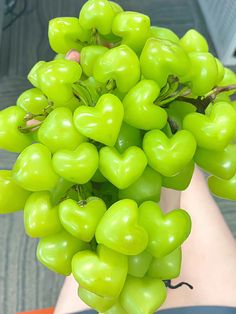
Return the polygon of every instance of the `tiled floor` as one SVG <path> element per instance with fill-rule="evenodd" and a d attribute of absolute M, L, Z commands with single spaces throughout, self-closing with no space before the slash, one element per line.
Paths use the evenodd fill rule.
<path fill-rule="evenodd" d="M 35 252 L 37 240 L 27 238 L 23 230 L 22 213 L 0 216 L 0 314 L 12 314 L 17 311 L 50 306 L 54 304 L 64 278 L 50 272 L 36 261 Z M 53 56 L 47 41 L 47 24 L 49 19 L 55 16 L 76 16 L 81 6 L 84 1 L 76 0 L 30 0 L 26 14 L 2 34 L 0 61 L 0 107 L 3 108 L 10 105 L 14 105 L 18 95 L 29 87 L 26 77 L 27 73 L 37 60 L 48 60 Z M 127 0 L 119 0 L 118 2 L 126 9 L 139 11 L 150 15 L 154 25 L 164 26 L 174 29 L 180 37 L 189 28 L 196 28 L 209 39 L 211 51 L 215 52 L 196 0 L 149 0 L 145 1 Z M 236 213 L 235 204 L 224 201 L 218 202 L 232 230 L 236 235 Z M 14 154 L 0 152 L 0 169 L 10 168 L 15 158 Z M 22 1 L 18 1 L 18 9 L 22 5 Z"/>

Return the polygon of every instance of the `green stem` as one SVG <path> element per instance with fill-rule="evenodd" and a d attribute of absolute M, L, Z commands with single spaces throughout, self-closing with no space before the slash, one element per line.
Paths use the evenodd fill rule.
<path fill-rule="evenodd" d="M 87 204 L 86 197 L 87 199 L 86 195 L 86 191 L 84 190 L 84 186 L 82 185 L 76 185 L 76 189 L 78 197 L 78 204 L 83 207 L 84 206 Z"/>
<path fill-rule="evenodd" d="M 168 116 L 168 120 L 167 120 L 170 127 L 171 131 L 173 135 L 180 129 L 179 125 L 175 122 L 177 121 L 175 121 L 169 117 Z"/>
<path fill-rule="evenodd" d="M 73 92 L 76 97 L 80 100 L 83 105 L 88 106 L 94 106 L 93 100 L 89 90 L 88 89 L 80 80 L 72 85 Z"/>
<path fill-rule="evenodd" d="M 184 88 L 178 91 L 177 91 L 174 93 L 169 97 L 165 99 L 159 103 L 158 102 L 159 106 L 160 106 L 165 108 L 169 106 L 165 106 L 168 104 L 173 101 L 178 97 L 184 94 L 188 89 L 188 87 L 184 87 Z"/>
<path fill-rule="evenodd" d="M 112 79 L 111 79 L 107 82 L 106 87 L 106 91 L 109 93 L 113 91 L 116 87 L 116 81 Z"/>
<path fill-rule="evenodd" d="M 42 122 L 39 123 L 34 125 L 26 126 L 19 126 L 18 129 L 21 133 L 31 133 L 29 132 L 38 130 L 42 123 Z"/>

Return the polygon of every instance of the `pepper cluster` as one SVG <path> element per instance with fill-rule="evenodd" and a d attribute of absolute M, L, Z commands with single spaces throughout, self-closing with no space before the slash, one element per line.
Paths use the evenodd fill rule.
<path fill-rule="evenodd" d="M 211 191 L 221 197 L 236 201 L 236 105 L 230 98 L 236 88 L 236 75 L 209 52 L 206 40 L 196 30 L 190 30 L 181 39 L 169 29 L 152 26 L 148 16 L 135 12 L 126 12 L 116 3 L 106 0 L 88 0 L 81 9 L 79 17 L 54 18 L 49 24 L 49 42 L 56 55 L 53 61 L 38 61 L 27 77 L 34 87 L 22 93 L 15 105 L 0 111 L 0 148 L 20 153 L 12 170 L 0 170 L 0 213 L 9 213 L 24 209 L 24 223 L 27 236 L 39 238 L 37 257 L 46 267 L 60 274 L 68 275 L 72 272 L 79 285 L 78 296 L 87 304 L 101 313 L 110 314 L 152 314 L 161 306 L 166 297 L 166 282 L 179 276 L 181 266 L 181 246 L 191 232 L 191 219 L 186 211 L 178 208 L 166 213 L 159 206 L 161 187 L 182 191 L 187 188 L 191 180 L 195 163 L 211 175 L 208 180 Z"/>

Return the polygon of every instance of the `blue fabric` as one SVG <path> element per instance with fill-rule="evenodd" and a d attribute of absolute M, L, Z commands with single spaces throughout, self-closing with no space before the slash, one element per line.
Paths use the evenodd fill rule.
<path fill-rule="evenodd" d="M 158 314 L 236 314 L 236 308 L 234 307 L 214 306 L 195 306 L 191 307 L 186 307 L 174 308 L 163 310 L 156 312 Z"/>
<path fill-rule="evenodd" d="M 157 311 L 156 314 L 236 314 L 236 307 L 213 306 L 212 306 L 195 306 L 191 307 L 184 307 L 174 308 Z M 76 314 L 97 314 L 97 312 L 93 310 L 85 310 L 87 311 L 73 313 Z"/>

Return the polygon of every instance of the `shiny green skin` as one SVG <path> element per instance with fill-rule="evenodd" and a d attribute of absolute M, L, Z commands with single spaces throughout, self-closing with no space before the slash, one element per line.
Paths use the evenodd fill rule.
<path fill-rule="evenodd" d="M 25 148 L 31 144 L 32 144 L 32 139 L 30 135 L 22 133 L 18 128 L 20 126 L 25 126 L 24 118 L 26 114 L 24 110 L 16 106 L 11 106 L 0 111 L 0 148 L 8 151 L 15 152 L 21 152 Z"/>
<path fill-rule="evenodd" d="M 144 277 L 144 276 L 149 268 L 152 260 L 152 255 L 147 251 L 143 251 L 143 252 L 137 255 L 128 257 L 128 274 L 133 276 L 136 277 L 140 278 Z"/>
<path fill-rule="evenodd" d="M 54 234 L 62 230 L 62 227 L 59 219 L 58 210 L 58 206 L 53 206 L 50 193 L 46 191 L 41 191 L 43 192 L 38 192 L 32 193 L 26 202 L 24 209 L 24 221 L 25 231 L 28 236 L 36 238 L 39 238 Z"/>
<path fill-rule="evenodd" d="M 138 207 L 136 202 L 132 200 L 128 199 L 124 199 L 117 202 L 112 205 L 106 212 L 100 221 L 95 234 L 97 242 L 103 244 L 112 249 L 120 253 L 127 255 L 136 255 L 141 253 L 147 247 L 148 239 L 147 231 L 142 227 L 138 223 Z"/>
<path fill-rule="evenodd" d="M 235 111 L 236 111 L 236 101 L 232 101 L 231 104 Z"/>
<path fill-rule="evenodd" d="M 28 147 L 21 153 L 17 159 L 12 171 L 12 176 L 14 180 L 18 185 L 27 190 L 32 191 L 36 191 L 49 190 L 53 189 L 58 182 L 59 178 L 53 169 L 52 164 L 51 158 L 51 154 L 47 147 L 41 144 L 33 144 Z"/>
<path fill-rule="evenodd" d="M 64 54 L 56 54 L 54 58 L 54 60 L 61 59 L 65 59 L 66 55 Z"/>
<path fill-rule="evenodd" d="M 150 36 L 150 18 L 146 15 L 136 12 L 127 11 L 117 14 L 113 21 L 112 28 L 112 32 L 116 35 L 122 38 L 121 44 L 127 45 L 131 48 L 137 53 L 140 53 L 146 41 Z"/>
<path fill-rule="evenodd" d="M 65 149 L 72 150 L 76 149 L 78 145 L 85 141 L 87 139 L 78 132 L 73 123 L 73 117 L 70 109 L 65 107 L 60 107 L 53 110 L 46 118 L 43 122 L 38 131 L 38 140 L 43 144 L 48 147 L 51 152 L 54 153 L 59 150 Z"/>
<path fill-rule="evenodd" d="M 225 67 L 224 70 L 224 75 L 223 79 L 219 82 L 218 83 L 217 85 L 220 86 L 226 86 L 234 84 L 236 84 L 236 74 L 230 69 Z M 232 91 L 224 92 L 224 94 L 229 96 L 235 93 L 235 90 L 230 90 Z"/>
<path fill-rule="evenodd" d="M 191 62 L 191 65 L 189 73 L 182 81 L 190 81 L 190 86 L 193 94 L 195 95 L 202 96 L 207 93 L 211 91 L 216 84 L 218 79 L 218 67 L 215 59 L 213 55 L 207 52 L 192 52 L 188 54 L 188 56 Z"/>
<path fill-rule="evenodd" d="M 123 105 L 119 99 L 119 98 L 114 95 L 110 94 L 103 94 L 99 99 L 95 107 L 81 106 L 75 110 L 74 117 L 74 122 L 75 126 L 80 133 L 89 138 L 109 146 L 114 146 L 117 140 L 118 136 L 121 126 L 124 112 Z"/>
<path fill-rule="evenodd" d="M 120 301 L 117 301 L 114 306 L 113 306 L 108 310 L 103 314 L 128 314 L 123 308 L 120 303 Z"/>
<path fill-rule="evenodd" d="M 119 190 L 119 199 L 123 199 L 127 198 L 132 199 L 138 203 L 139 204 L 143 203 L 144 201 L 151 200 L 157 202 L 160 200 L 160 196 L 162 183 L 162 179 L 161 175 L 151 168 L 147 166 L 146 168 L 140 177 L 132 184 L 127 188 L 122 190 Z"/>
<path fill-rule="evenodd" d="M 5 214 L 18 211 L 24 209 L 25 203 L 30 194 L 31 193 L 23 189 L 19 186 L 13 181 L 12 176 L 11 170 L 0 170 L 0 191 L 1 189 L 0 198 L 0 214 Z"/>
<path fill-rule="evenodd" d="M 81 287 L 79 287 L 78 291 L 78 295 L 83 302 L 93 309 L 94 309 L 100 313 L 103 313 L 110 309 L 116 302 L 117 300 L 116 298 L 112 298 L 101 296 L 100 296 Z"/>
<path fill-rule="evenodd" d="M 215 58 L 215 59 L 217 66 L 218 74 L 217 78 L 216 85 L 223 80 L 225 73 L 225 69 L 223 65 L 219 59 L 217 58 Z M 220 93 L 218 96 L 221 95 Z"/>
<path fill-rule="evenodd" d="M 140 77 L 140 66 L 138 57 L 132 49 L 125 45 L 121 45 L 111 49 L 101 56 L 98 59 L 94 65 L 93 74 L 94 77 L 98 82 L 105 83 L 112 79 L 115 80 L 118 90 L 123 93 L 127 92 L 139 81 Z"/>
<path fill-rule="evenodd" d="M 115 13 L 119 13 L 124 11 L 122 7 L 117 3 L 113 1 L 109 1 L 110 5 L 111 5 L 113 10 Z"/>
<path fill-rule="evenodd" d="M 147 273 L 147 275 L 154 278 L 158 278 L 164 280 L 168 280 L 176 278 L 179 276 L 181 268 L 182 254 L 181 249 L 180 247 L 175 250 L 169 254 L 161 258 L 154 258 L 152 261 Z"/>
<path fill-rule="evenodd" d="M 123 290 L 120 297 L 122 307 L 129 313 L 136 314 L 153 314 L 164 302 L 166 298 L 167 294 L 167 290 L 163 281 L 159 280 L 160 279 L 146 277 L 142 278 L 137 278 L 130 276 L 128 276 Z"/>
<path fill-rule="evenodd" d="M 229 103 L 225 102 L 218 102 L 214 104 L 210 113 L 208 116 L 198 113 L 194 113 L 187 115 L 184 119 L 183 124 L 183 128 L 191 132 L 194 136 L 196 140 L 199 147 L 211 150 L 222 151 L 227 145 L 233 141 L 235 137 L 236 127 L 236 113 L 233 107 Z"/>
<path fill-rule="evenodd" d="M 80 184 L 84 184 L 88 182 L 92 178 L 96 171 L 98 167 L 98 153 L 96 148 L 93 144 L 85 142 L 79 145 L 74 151 L 66 150 L 59 150 L 53 155 L 52 162 L 54 170 L 58 175 L 66 179 L 66 180 Z"/>
<path fill-rule="evenodd" d="M 168 40 L 170 41 L 178 44 L 179 40 L 179 38 L 174 32 L 167 28 L 159 27 L 155 26 L 151 26 L 150 33 L 151 31 L 151 37 L 158 38 L 156 39 Z"/>
<path fill-rule="evenodd" d="M 172 138 L 168 138 L 162 131 L 158 130 L 152 130 L 145 134 L 143 142 L 143 149 L 148 159 L 148 165 L 161 174 L 169 177 L 177 175 L 192 159 L 194 155 L 196 148 L 196 142 L 192 134 L 183 130 L 179 131 L 172 136 Z"/>
<path fill-rule="evenodd" d="M 72 263 L 72 272 L 75 279 L 79 284 L 83 288 L 91 292 L 103 297 L 116 298 L 118 297 L 124 285 L 127 274 L 128 266 L 128 261 L 127 257 L 112 250 L 102 245 L 98 245 L 97 249 L 97 253 L 88 250 L 77 253 L 73 258 Z"/>
<path fill-rule="evenodd" d="M 107 35 L 100 35 L 100 39 L 102 40 L 104 46 L 106 46 L 107 43 L 109 48 L 109 45 L 110 41 L 111 43 L 120 42 L 120 37 L 117 36 L 113 34 L 115 33 L 111 33 Z M 124 11 L 122 7 L 118 4 L 116 2 L 110 1 L 109 2 L 109 3 L 112 7 L 113 11 L 117 14 L 122 12 Z"/>
<path fill-rule="evenodd" d="M 153 104 L 159 95 L 160 89 L 157 83 L 151 80 L 141 80 L 137 85 L 130 90 L 123 100 L 124 108 L 124 121 L 129 124 L 139 129 L 147 130 L 156 129 L 160 129 L 164 127 L 167 121 L 167 114 L 165 110 L 157 105 Z"/>
<path fill-rule="evenodd" d="M 80 51 L 83 47 L 83 43 L 89 40 L 91 36 L 91 32 L 84 30 L 81 26 L 79 19 L 74 17 L 59 17 L 53 19 L 49 21 L 48 36 L 50 45 L 52 49 L 57 53 L 61 54 L 65 54 L 69 51 L 73 49 Z"/>
<path fill-rule="evenodd" d="M 75 237 L 81 240 L 86 242 L 90 242 L 94 236 L 98 224 L 100 220 L 104 214 L 106 210 L 106 206 L 102 199 L 96 197 L 92 197 L 87 199 L 85 205 L 81 202 L 77 202 L 71 199 L 67 199 L 61 202 L 59 206 L 59 214 L 60 220 L 64 228 Z"/>
<path fill-rule="evenodd" d="M 24 111 L 28 113 L 29 112 L 33 114 L 42 114 L 44 113 L 44 109 L 49 105 L 48 99 L 46 97 L 42 92 L 42 91 L 37 88 L 32 88 L 25 91 L 18 97 L 16 105 L 24 110 Z M 37 120 L 42 120 L 43 118 L 41 117 L 37 117 Z"/>
<path fill-rule="evenodd" d="M 152 38 L 147 40 L 140 57 L 141 72 L 146 79 L 151 79 L 155 81 L 161 89 L 167 83 L 167 79 L 169 75 L 175 75 L 179 77 L 185 76 L 189 71 L 190 66 L 190 62 L 188 56 L 185 52 L 182 47 L 175 43 L 167 40 L 163 40 Z"/>
<path fill-rule="evenodd" d="M 82 68 L 77 62 L 69 60 L 63 59 L 52 60 L 54 61 L 44 62 L 41 61 L 36 64 L 29 73 L 28 78 L 33 85 L 41 90 L 53 103 L 55 107 L 67 107 L 73 110 L 80 104 L 79 100 L 74 96 L 72 88 L 72 84 L 76 82 L 80 79 L 82 72 Z"/>
<path fill-rule="evenodd" d="M 177 209 L 173 210 L 167 214 L 163 214 L 159 205 L 151 201 L 147 201 L 142 204 L 139 208 L 139 224 L 148 231 L 149 240 L 148 244 L 147 249 L 154 257 L 158 258 L 163 257 L 173 251 L 181 245 L 187 238 L 190 233 L 191 229 L 191 220 L 189 214 L 185 211 L 181 209 Z"/>
<path fill-rule="evenodd" d="M 66 276 L 70 275 L 72 270 L 71 266 L 71 262 L 74 255 L 81 250 L 85 250 L 87 245 L 82 242 L 65 231 L 60 232 L 46 237 L 41 238 L 38 244 L 37 249 L 37 257 L 40 262 L 49 269 L 53 271 L 62 275 Z"/>
<path fill-rule="evenodd" d="M 230 144 L 222 151 L 217 152 L 201 148 L 197 148 L 194 158 L 195 162 L 203 169 L 213 175 L 221 178 L 227 180 L 233 177 L 236 172 L 236 145 Z"/>
<path fill-rule="evenodd" d="M 128 187 L 136 181 L 142 174 L 147 164 L 147 159 L 142 149 L 135 146 L 130 146 L 122 155 L 113 147 L 104 147 L 100 150 L 99 155 L 99 169 L 104 177 L 110 181 L 113 185 L 120 189 L 124 189 Z"/>
<path fill-rule="evenodd" d="M 179 191 L 184 191 L 189 185 L 191 181 L 194 169 L 194 160 L 191 160 L 177 175 L 170 177 L 168 177 L 162 176 L 162 185 L 167 188 L 172 189 Z"/>
<path fill-rule="evenodd" d="M 142 145 L 142 137 L 141 132 L 139 129 L 135 128 L 124 122 L 123 122 L 121 126 L 120 130 L 115 146 L 119 153 L 122 153 L 131 146 L 136 146 L 141 147 Z"/>
<path fill-rule="evenodd" d="M 27 79 L 28 77 L 29 82 L 34 86 L 39 88 L 38 76 L 38 72 L 40 68 L 46 65 L 46 61 L 38 61 L 33 67 L 28 74 Z M 60 58 L 59 60 L 61 60 Z"/>
<path fill-rule="evenodd" d="M 81 26 L 86 30 L 91 30 L 95 28 L 97 31 L 103 35 L 106 35 L 111 33 L 112 26 L 113 20 L 116 14 L 116 10 L 113 5 L 111 5 L 109 1 L 105 0 L 88 0 L 83 6 L 80 12 L 79 19 Z"/>
<path fill-rule="evenodd" d="M 93 68 L 96 61 L 98 57 L 102 55 L 109 50 L 105 47 L 104 46 L 92 45 L 90 46 L 84 47 L 81 51 L 80 59 L 80 63 L 84 73 L 88 76 L 93 76 Z"/>
<path fill-rule="evenodd" d="M 206 40 L 199 32 L 194 29 L 189 29 L 179 41 L 179 44 L 185 51 L 189 53 L 192 52 L 208 52 L 208 44 Z"/>
<path fill-rule="evenodd" d="M 211 192 L 217 196 L 221 198 L 227 199 L 232 201 L 236 201 L 236 175 L 234 175 L 231 179 L 227 180 L 222 179 L 214 176 L 210 176 L 208 179 L 208 185 Z"/>

